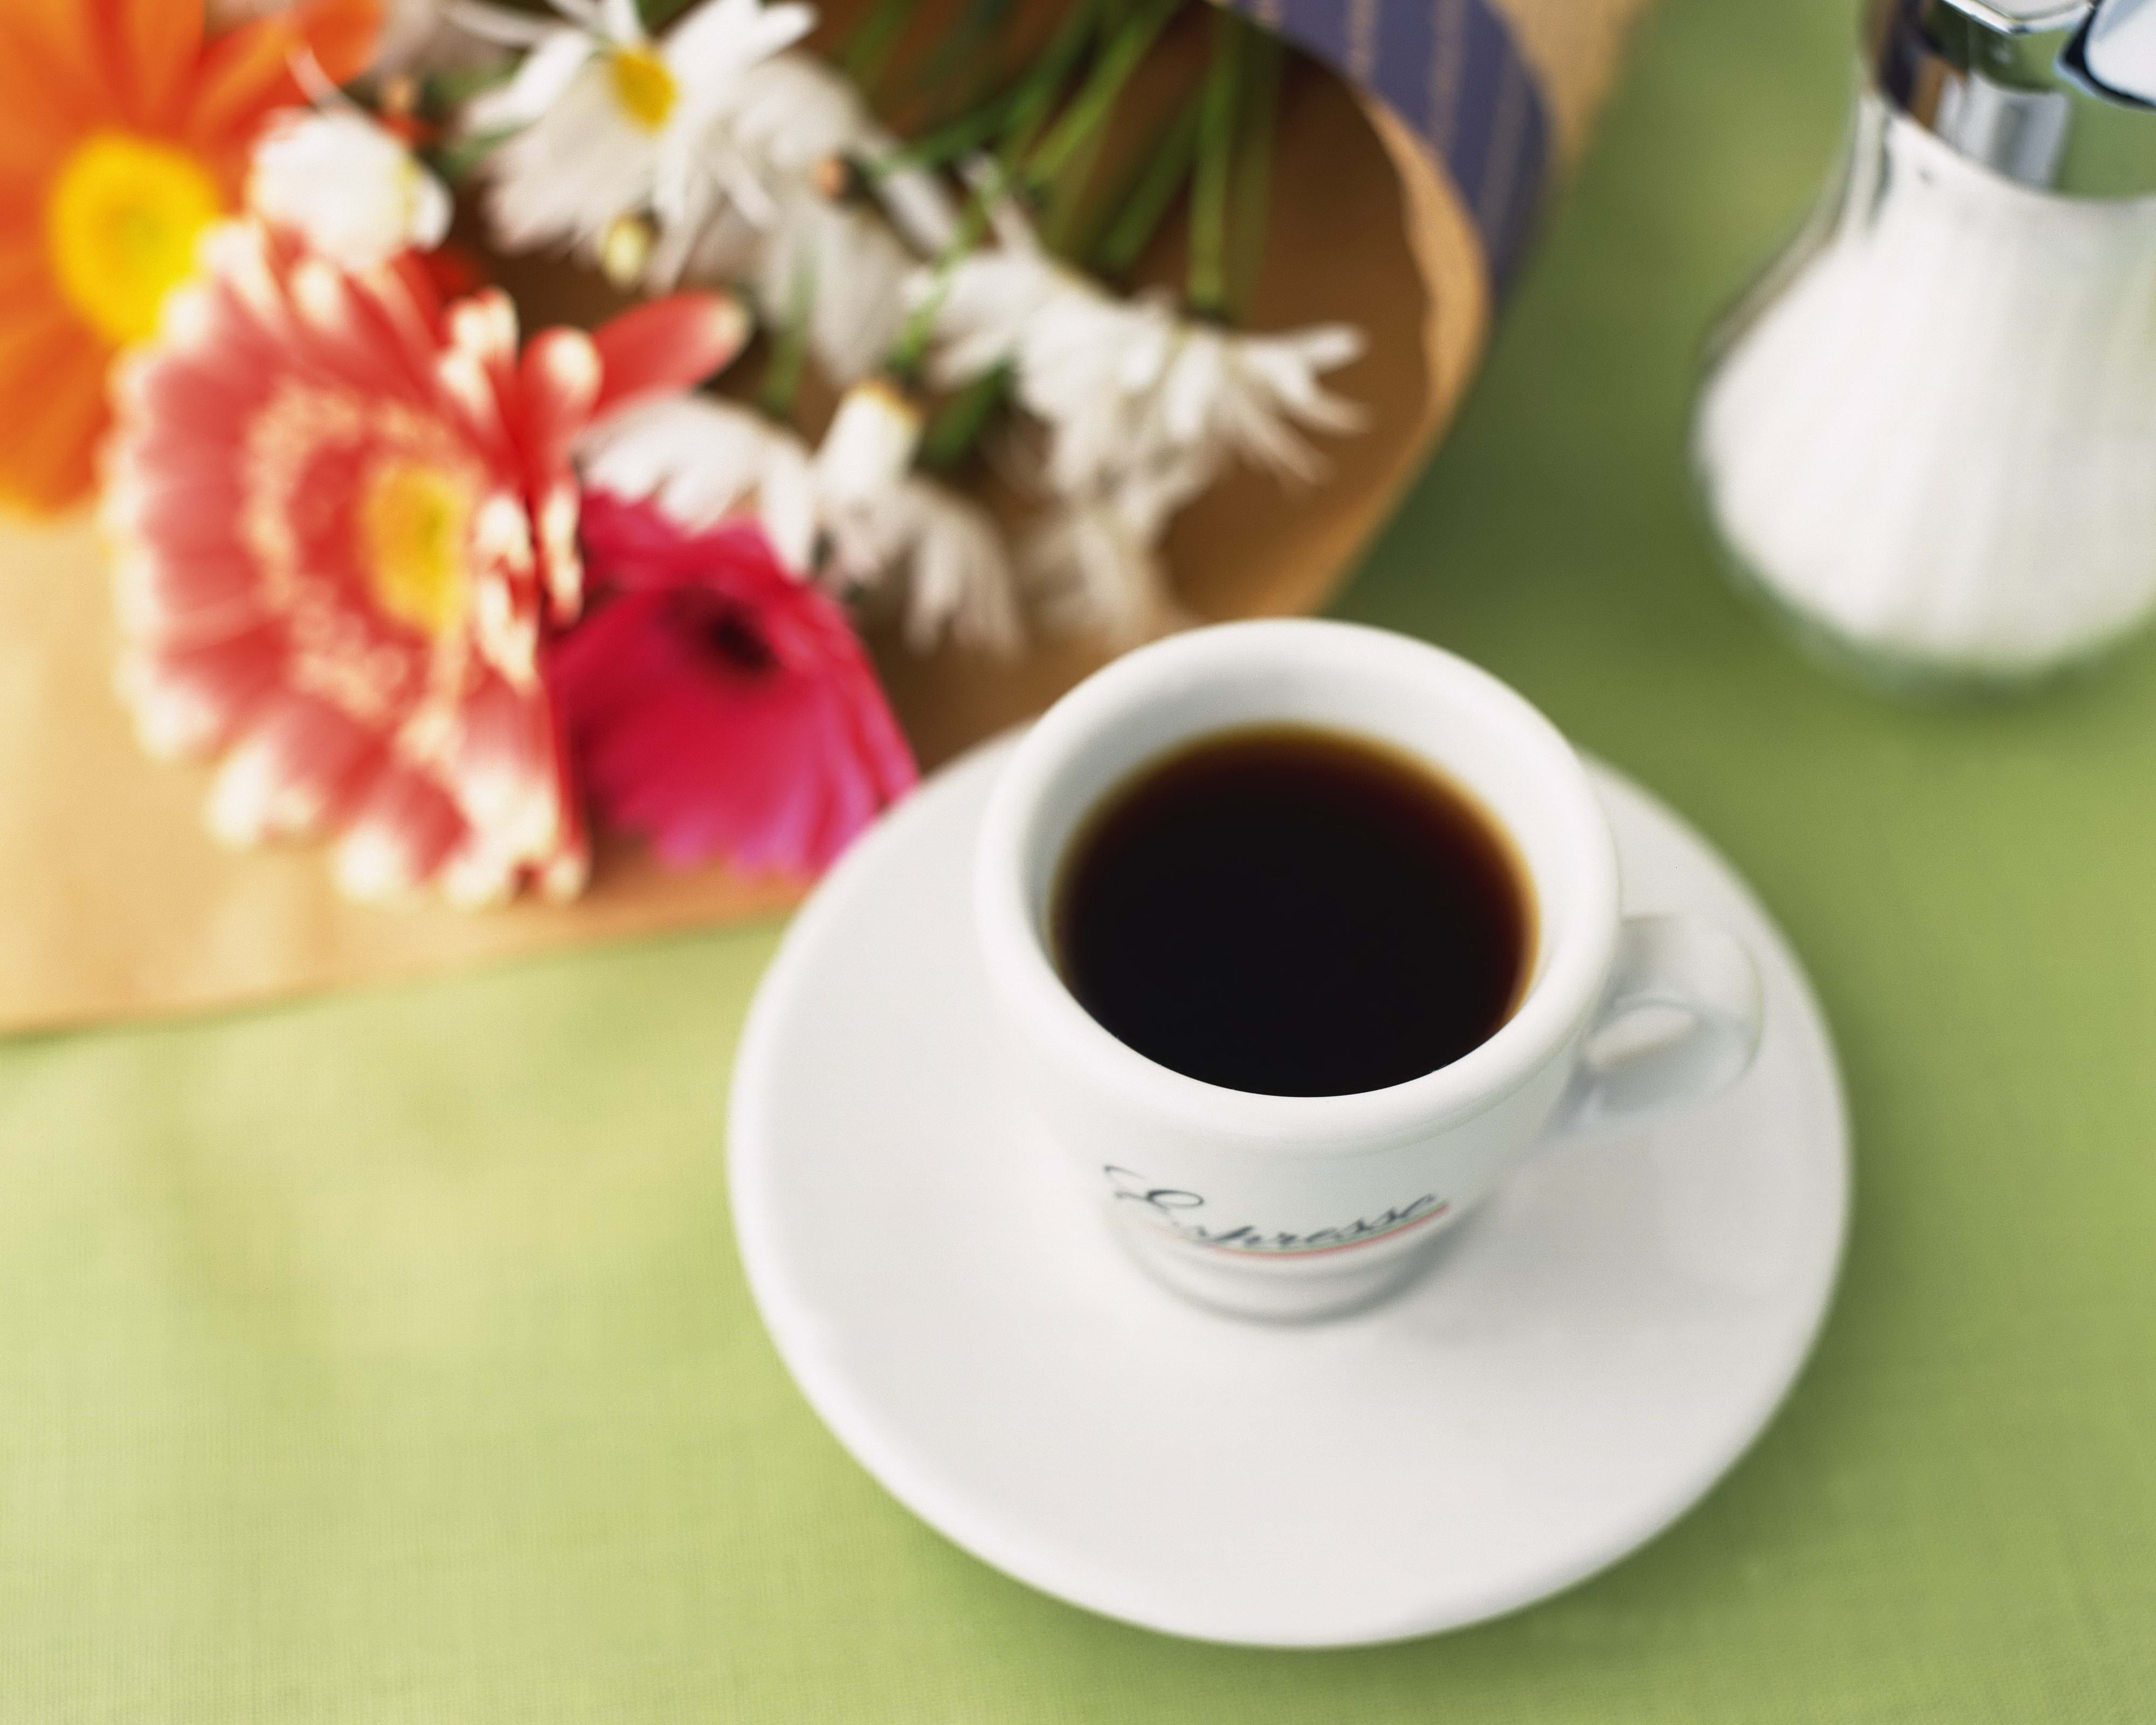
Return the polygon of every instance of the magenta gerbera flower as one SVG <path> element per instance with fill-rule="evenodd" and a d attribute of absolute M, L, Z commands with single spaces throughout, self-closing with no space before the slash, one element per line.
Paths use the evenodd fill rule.
<path fill-rule="evenodd" d="M 549 679 L 565 719 L 576 774 L 595 814 L 605 823 L 644 836 L 668 864 L 684 867 L 720 858 L 746 871 L 809 875 L 823 870 L 880 809 L 913 784 L 916 769 L 866 655 L 843 612 L 826 596 L 788 572 L 755 524 L 738 521 L 691 533 L 647 505 L 598 492 L 586 496 L 581 532 L 593 607 L 552 649 Z"/>

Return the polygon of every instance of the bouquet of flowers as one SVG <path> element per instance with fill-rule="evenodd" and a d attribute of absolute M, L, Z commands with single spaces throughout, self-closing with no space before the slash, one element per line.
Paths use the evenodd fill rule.
<path fill-rule="evenodd" d="M 1311 434 L 1353 431 L 1361 413 L 1325 382 L 1363 344 L 1346 323 L 1262 333 L 1245 326 L 1263 246 L 1283 51 L 1273 37 L 1200 0 L 1075 0 L 1045 17 L 998 0 L 924 11 L 916 0 L 875 0 L 835 34 L 795 0 L 8 0 L 0 28 L 0 187 L 20 211 L 0 318 L 0 492 L 18 506 L 58 511 L 94 492 L 117 583 L 119 687 L 148 750 L 215 760 L 208 822 L 231 843 L 321 839 L 349 894 L 480 903 L 584 888 L 595 825 L 639 835 L 669 862 L 806 875 L 824 866 L 915 772 L 860 631 L 920 649 L 1006 655 L 1044 633 L 1130 641 L 1178 620 L 1159 547 L 1175 516 L 1237 466 L 1307 481 L 1324 460 Z M 611 316 L 533 330 L 524 285 L 580 270 Z"/>

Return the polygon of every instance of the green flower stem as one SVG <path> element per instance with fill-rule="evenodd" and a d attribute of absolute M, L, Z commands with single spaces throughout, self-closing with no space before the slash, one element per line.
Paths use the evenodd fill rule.
<path fill-rule="evenodd" d="M 958 92 L 957 107 L 962 113 L 979 105 L 996 78 L 995 63 L 1001 56 L 991 53 L 1015 8 L 1016 0 L 971 0 L 963 17 L 943 34 L 942 39 L 909 83 L 911 99 L 938 98 L 954 90 Z"/>
<path fill-rule="evenodd" d="M 1203 316 L 1221 316 L 1226 310 L 1226 229 L 1229 194 L 1235 153 L 1243 25 L 1224 8 L 1214 18 L 1213 51 L 1200 100 L 1200 116 L 1190 209 L 1188 274 L 1186 296 L 1191 311 Z"/>
<path fill-rule="evenodd" d="M 506 85 L 513 74 L 513 65 L 505 64 L 427 73 L 422 81 L 422 108 L 437 114 L 453 111 L 480 95 Z"/>
<path fill-rule="evenodd" d="M 1079 250 L 1095 273 L 1113 284 L 1128 278 L 1190 174 L 1199 129 L 1199 110 L 1196 105 L 1186 105 L 1171 121 L 1148 148 L 1132 182 L 1111 204 L 1103 232 Z"/>
<path fill-rule="evenodd" d="M 931 422 L 923 438 L 919 456 L 921 465 L 933 470 L 949 471 L 970 456 L 985 429 L 1009 398 L 1013 380 L 1010 367 L 1003 365 L 976 378 L 942 405 Z"/>
<path fill-rule="evenodd" d="M 944 125 L 867 166 L 872 177 L 906 167 L 937 167 L 972 154 L 998 136 L 1012 116 L 1019 98 L 1019 90 L 1004 91 Z"/>
<path fill-rule="evenodd" d="M 1283 44 L 1268 30 L 1249 30 L 1244 50 L 1245 89 L 1240 153 L 1235 169 L 1229 236 L 1230 249 L 1227 284 L 1227 311 L 1237 321 L 1248 315 L 1263 268 L 1270 202 L 1272 167 L 1277 131 L 1279 98 L 1286 59 Z"/>
<path fill-rule="evenodd" d="M 932 289 L 909 316 L 888 356 L 886 368 L 894 380 L 908 388 L 916 383 L 942 307 L 952 268 L 976 248 L 987 231 L 988 201 L 994 187 L 971 198 L 962 214 L 958 231 L 936 264 Z"/>
<path fill-rule="evenodd" d="M 920 0 L 878 0 L 878 3 L 864 17 L 849 37 L 840 57 L 842 67 L 864 93 L 873 95 L 887 74 L 899 40 L 917 10 Z"/>
<path fill-rule="evenodd" d="M 787 316 L 774 333 L 772 350 L 759 392 L 759 405 L 769 418 L 789 424 L 805 372 L 815 288 L 812 271 L 805 267 L 798 270 L 790 290 Z"/>
<path fill-rule="evenodd" d="M 1129 14 L 1115 30 L 1083 87 L 1051 131 L 1025 160 L 1024 179 L 1035 187 L 1053 186 L 1081 151 L 1105 131 L 1127 83 L 1170 18 L 1181 8 L 1184 0 L 1150 0 Z"/>
<path fill-rule="evenodd" d="M 1109 126 L 1100 126 L 1079 146 L 1059 173 L 1053 185 L 1044 188 L 1040 194 L 1044 213 L 1043 236 L 1047 247 L 1062 256 L 1075 256 L 1081 247 L 1087 191 L 1109 133 Z"/>
<path fill-rule="evenodd" d="M 1073 69 L 1092 40 L 1102 17 L 1100 0 L 1075 0 L 1016 90 L 998 153 L 1006 171 L 1014 171 L 1031 148 L 1055 105 Z"/>
<path fill-rule="evenodd" d="M 441 180 L 453 188 L 461 186 L 474 175 L 492 153 L 516 134 L 513 129 L 475 135 L 459 135 L 449 137 L 424 153 L 424 159 Z"/>

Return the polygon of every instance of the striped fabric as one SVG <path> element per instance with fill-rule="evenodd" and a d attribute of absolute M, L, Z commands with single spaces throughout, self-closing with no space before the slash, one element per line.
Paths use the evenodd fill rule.
<path fill-rule="evenodd" d="M 1315 54 L 1386 103 L 1408 126 L 1429 141 L 1471 213 L 1493 280 L 1501 290 L 1517 265 L 1532 229 L 1549 157 L 1550 126 L 1543 98 L 1507 23 L 1486 0 L 1228 0 L 1239 10 Z"/>

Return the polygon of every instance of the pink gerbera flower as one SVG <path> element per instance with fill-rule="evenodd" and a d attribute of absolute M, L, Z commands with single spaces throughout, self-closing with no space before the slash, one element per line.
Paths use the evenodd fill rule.
<path fill-rule="evenodd" d="M 355 276 L 252 223 L 222 228 L 206 244 L 204 275 L 172 300 L 159 336 L 121 373 L 105 517 L 116 543 L 124 693 L 153 752 L 221 756 L 208 809 L 213 829 L 232 843 L 334 834 L 340 883 L 362 897 L 398 894 L 433 881 L 461 901 L 502 898 L 529 882 L 560 896 L 581 888 L 588 853 L 542 668 L 542 636 L 578 612 L 583 588 L 571 439 L 624 401 L 690 383 L 726 362 L 745 338 L 746 320 L 733 301 L 702 295 L 645 305 L 596 333 L 549 329 L 520 350 L 510 301 L 490 290 L 444 306 L 411 259 Z"/>
<path fill-rule="evenodd" d="M 554 648 L 551 678 L 564 714 L 578 778 L 601 819 L 647 837 L 666 862 L 681 867 L 721 857 L 744 870 L 806 875 L 822 870 L 876 812 L 915 782 L 915 765 L 860 644 L 838 606 L 786 570 L 757 526 L 741 521 L 691 533 L 645 504 L 596 492 L 586 499 L 582 537 L 595 590 L 592 613 Z"/>

